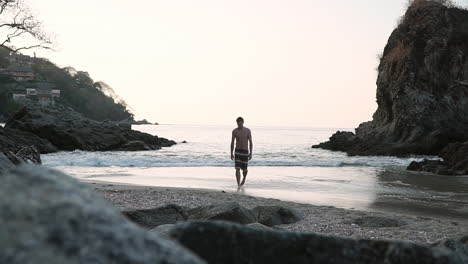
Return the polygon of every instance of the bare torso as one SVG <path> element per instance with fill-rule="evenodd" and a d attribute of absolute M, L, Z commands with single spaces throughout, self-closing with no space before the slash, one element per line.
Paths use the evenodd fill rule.
<path fill-rule="evenodd" d="M 242 128 L 237 128 L 233 130 L 233 135 L 235 139 L 236 143 L 236 149 L 249 150 L 248 146 L 248 142 L 251 135 L 251 130 L 245 127 L 244 127 Z"/>

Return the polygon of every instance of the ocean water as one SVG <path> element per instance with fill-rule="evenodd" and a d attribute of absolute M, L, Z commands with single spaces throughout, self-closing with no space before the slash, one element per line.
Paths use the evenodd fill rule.
<path fill-rule="evenodd" d="M 362 210 L 396 212 L 408 214 L 464 218 L 468 217 L 468 177 L 451 177 L 409 172 L 404 169 L 411 161 L 426 158 L 419 156 L 405 158 L 389 157 L 351 157 L 343 153 L 311 148 L 312 145 L 326 140 L 337 130 L 351 130 L 331 128 L 251 127 L 254 145 L 253 158 L 249 164 L 249 173 L 245 187 L 238 190 L 234 174 L 233 163 L 230 159 L 230 144 L 232 127 L 222 126 L 168 125 L 138 125 L 133 128 L 141 131 L 175 140 L 178 144 L 172 147 L 154 151 L 132 152 L 89 152 L 81 151 L 53 153 L 42 156 L 43 164 L 66 172 L 79 179 L 143 185 L 191 188 L 200 188 L 229 191 L 237 191 L 250 195 L 328 206 Z"/>

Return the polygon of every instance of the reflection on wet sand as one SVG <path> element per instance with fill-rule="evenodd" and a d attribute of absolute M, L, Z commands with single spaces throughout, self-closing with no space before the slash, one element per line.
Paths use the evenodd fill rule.
<path fill-rule="evenodd" d="M 381 211 L 419 215 L 434 217 L 440 216 L 457 219 L 464 218 L 468 218 L 468 176 L 444 176 L 422 173 L 417 173 L 399 170 L 394 170 L 388 169 L 377 172 L 376 176 L 379 186 L 376 193 L 375 199 L 370 205 L 370 209 Z"/>

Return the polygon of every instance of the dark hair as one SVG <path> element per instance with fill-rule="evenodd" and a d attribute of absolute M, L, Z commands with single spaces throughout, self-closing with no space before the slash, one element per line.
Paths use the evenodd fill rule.
<path fill-rule="evenodd" d="M 238 117 L 236 120 L 236 122 L 244 122 L 244 119 L 242 117 Z"/>

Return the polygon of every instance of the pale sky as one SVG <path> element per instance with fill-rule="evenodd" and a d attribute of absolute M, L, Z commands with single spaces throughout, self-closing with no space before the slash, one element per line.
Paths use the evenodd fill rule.
<path fill-rule="evenodd" d="M 300 0 L 108 0 L 27 0 L 44 24 L 46 29 L 54 34 L 57 40 L 57 52 L 37 51 L 38 56 L 46 57 L 62 67 L 69 66 L 89 73 L 94 80 L 106 82 L 131 106 L 136 117 L 164 124 L 235 124 L 235 117 L 244 116 L 247 126 L 271 125 L 276 126 L 333 127 L 355 127 L 360 123 L 370 119 L 377 106 L 375 102 L 377 55 L 382 52 L 390 34 L 405 11 L 407 0 L 340 0 L 332 1 Z M 460 0 L 460 4 L 466 6 L 468 0 Z"/>

